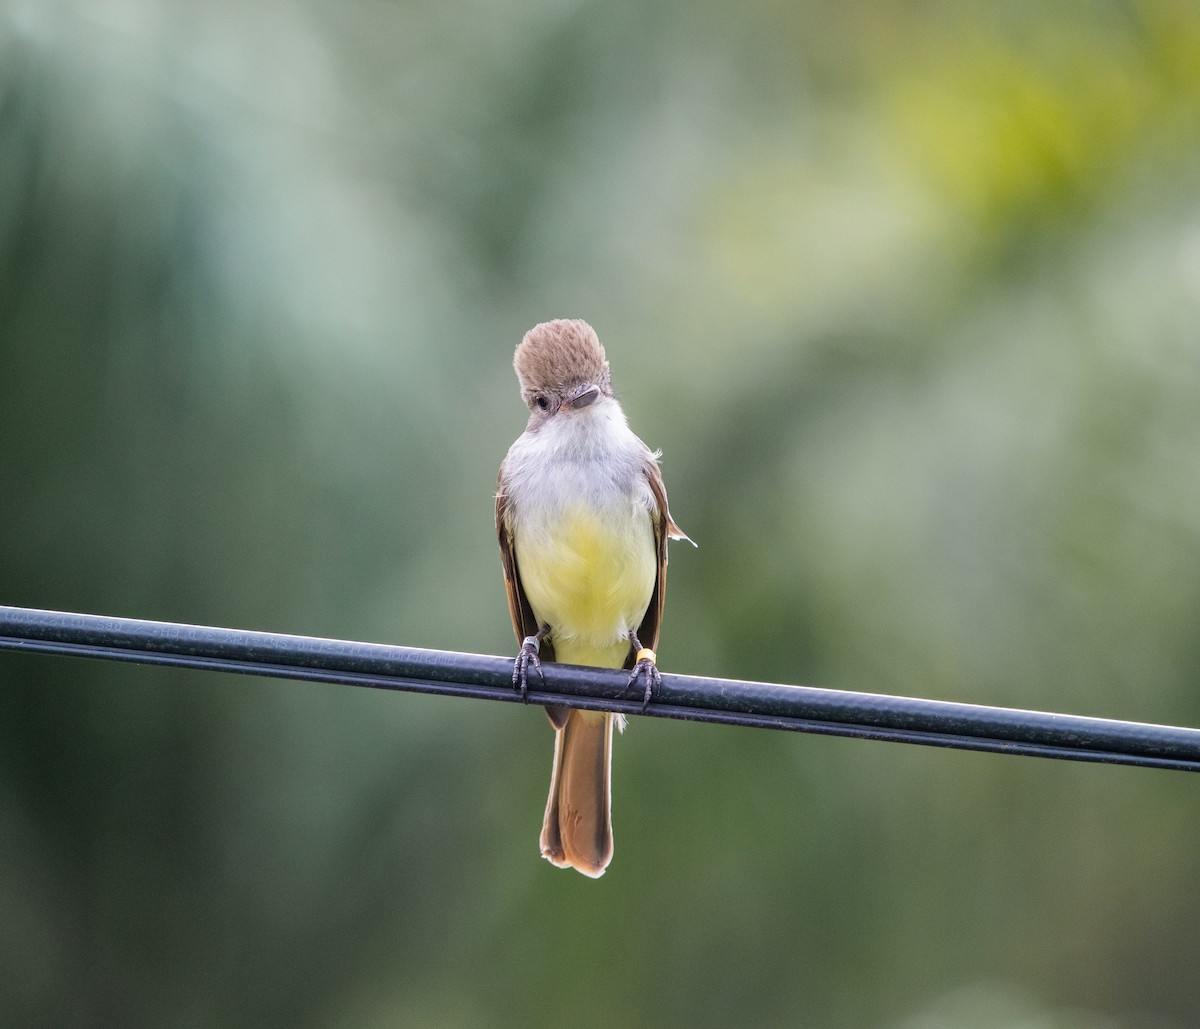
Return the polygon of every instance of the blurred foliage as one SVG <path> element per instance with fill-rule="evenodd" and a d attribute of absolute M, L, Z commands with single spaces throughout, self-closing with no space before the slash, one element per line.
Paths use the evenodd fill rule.
<path fill-rule="evenodd" d="M 551 316 L 584 316 L 600 330 L 632 425 L 664 458 L 674 513 L 701 547 L 675 550 L 661 659 L 668 669 L 1190 724 L 1200 716 L 1200 12 L 1188 2 L 752 4 L 400 3 L 3 0 L 0 4 L 0 602 L 498 653 L 511 652 L 490 500 L 497 463 L 524 423 L 509 358 L 524 329 Z M 1200 1023 L 1198 799 L 1186 776 L 637 720 L 616 748 L 616 861 L 602 881 L 556 872 L 535 851 L 552 741 L 538 711 L 402 695 L 3 654 L 0 671 L 0 1024 L 25 1026 L 770 1025 L 917 1027 L 1182 1027 Z"/>

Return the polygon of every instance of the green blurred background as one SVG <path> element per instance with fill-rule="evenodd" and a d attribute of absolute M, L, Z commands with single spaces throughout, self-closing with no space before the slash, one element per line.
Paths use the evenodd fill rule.
<path fill-rule="evenodd" d="M 674 547 L 661 662 L 669 670 L 1200 725 L 1200 10 L 1193 2 L 696 3 L 263 0 L 0 0 L 0 602 L 511 655 L 514 650 L 491 521 L 495 469 L 525 421 L 510 361 L 523 331 L 547 317 L 585 317 L 600 330 L 630 422 L 663 458 L 674 513 L 701 548 Z M 1183 775 L 637 719 L 616 746 L 614 864 L 600 882 L 553 869 L 536 852 L 553 738 L 540 711 L 504 705 L 12 654 L 0 655 L 0 1024 L 7 1026 L 442 1026 L 1187 1027 L 1200 1025 L 1200 791 Z"/>

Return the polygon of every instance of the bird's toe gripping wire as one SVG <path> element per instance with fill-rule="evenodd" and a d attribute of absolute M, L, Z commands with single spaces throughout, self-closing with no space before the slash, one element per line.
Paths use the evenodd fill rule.
<path fill-rule="evenodd" d="M 528 703 L 528 673 L 531 666 L 545 685 L 539 655 L 541 641 L 549 634 L 549 626 L 543 625 L 537 634 L 525 637 L 515 661 L 512 679 L 513 687 L 520 692 L 523 702 Z"/>
<path fill-rule="evenodd" d="M 640 680 L 644 682 L 644 692 L 642 710 L 645 711 L 648 707 L 654 691 L 661 683 L 661 674 L 656 665 L 656 655 L 654 651 L 648 648 L 642 647 L 636 635 L 631 634 L 631 640 L 636 650 L 635 663 L 630 673 L 629 684 L 633 688 Z"/>

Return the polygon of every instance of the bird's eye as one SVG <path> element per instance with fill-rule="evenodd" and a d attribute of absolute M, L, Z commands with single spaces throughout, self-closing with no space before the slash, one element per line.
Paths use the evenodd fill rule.
<path fill-rule="evenodd" d="M 535 398 L 535 404 L 540 410 L 545 411 L 549 409 L 550 405 L 549 400 L 545 394 L 537 394 Z"/>

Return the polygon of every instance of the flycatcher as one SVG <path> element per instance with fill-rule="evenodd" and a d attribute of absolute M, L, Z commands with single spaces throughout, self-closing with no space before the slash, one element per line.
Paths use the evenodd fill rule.
<path fill-rule="evenodd" d="M 556 320 L 537 325 L 525 335 L 513 358 L 521 394 L 531 413 L 526 429 L 509 450 L 500 468 L 496 505 L 496 522 L 510 612 L 520 648 L 514 669 L 513 683 L 525 693 L 530 666 L 540 673 L 540 659 L 609 668 L 630 668 L 630 684 L 644 680 L 647 704 L 659 679 L 655 656 L 664 601 L 668 538 L 688 539 L 671 518 L 657 457 L 630 429 L 612 390 L 608 361 L 594 329 L 582 320 Z M 613 854 L 610 803 L 610 773 L 614 715 L 554 705 L 546 709 L 556 733 L 553 771 L 540 841 L 541 854 L 558 867 L 572 867 L 590 877 L 602 876 Z"/>

